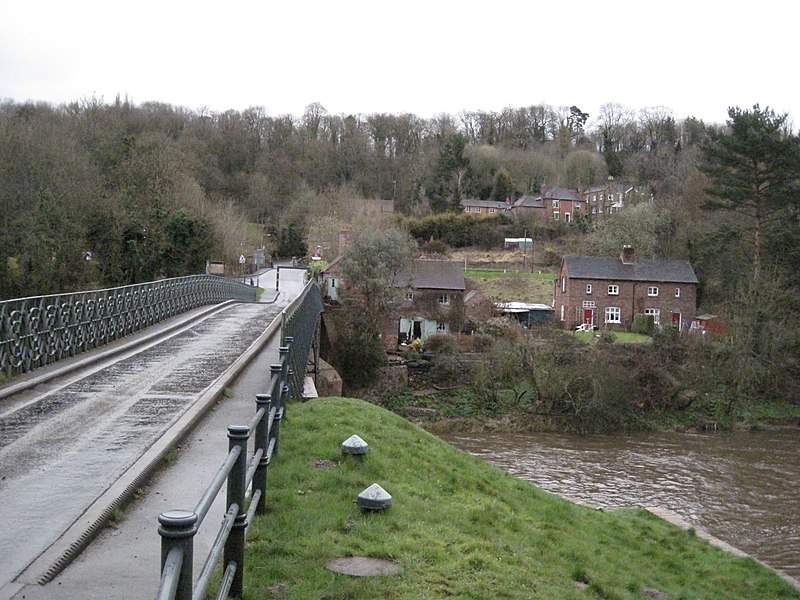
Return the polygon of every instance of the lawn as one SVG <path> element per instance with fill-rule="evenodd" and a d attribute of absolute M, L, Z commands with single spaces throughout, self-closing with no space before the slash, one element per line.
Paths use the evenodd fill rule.
<path fill-rule="evenodd" d="M 622 331 L 614 331 L 613 334 L 615 343 L 628 343 L 632 344 L 637 343 L 652 343 L 652 338 L 646 335 Z M 599 339 L 599 332 L 579 331 L 577 332 L 573 332 L 574 337 L 586 343 L 596 343 Z"/>
<path fill-rule="evenodd" d="M 293 598 L 359 599 L 492 598 L 524 599 L 637 598 L 800 598 L 800 593 L 754 560 L 738 558 L 708 545 L 697 537 L 639 509 L 605 512 L 577 506 L 540 490 L 454 448 L 398 416 L 360 400 L 329 398 L 290 405 L 282 427 L 280 453 L 270 465 L 266 516 L 255 519 L 249 533 L 245 569 L 245 598 L 254 599 Z M 324 565 L 333 558 L 361 556 L 393 560 L 405 569 L 399 576 L 353 577 L 332 572 Z M 377 482 L 393 497 L 393 507 L 386 512 L 364 513 L 354 504 L 358 493 Z M 371 446 L 366 458 L 342 457 L 340 444 L 355 433 Z"/>
<path fill-rule="evenodd" d="M 512 301 L 552 305 L 553 300 L 554 280 L 558 277 L 552 273 L 537 273 L 504 271 L 484 271 L 470 270 L 465 272 L 465 278 L 486 297 L 495 302 L 507 302 Z"/>

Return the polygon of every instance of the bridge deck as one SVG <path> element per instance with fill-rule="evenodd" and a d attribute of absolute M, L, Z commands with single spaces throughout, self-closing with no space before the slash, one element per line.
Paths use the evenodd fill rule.
<path fill-rule="evenodd" d="M 129 357 L 124 356 L 87 377 L 31 391 L 0 406 L 0 515 L 6 525 L 0 533 L 0 598 L 153 598 L 158 585 L 160 547 L 156 517 L 164 510 L 191 507 L 211 480 L 227 450 L 226 425 L 247 422 L 255 412 L 254 393 L 263 392 L 271 363 L 277 362 L 279 340 L 262 337 L 263 351 L 253 345 L 293 296 L 284 293 L 276 304 L 241 304 L 232 306 L 168 340 Z M 106 529 L 68 568 L 45 585 L 39 584 L 59 571 L 61 564 L 71 559 L 70 548 L 89 535 L 96 519 L 106 513 L 123 488 L 149 491 L 125 509 L 123 521 Z M 207 411 L 200 404 L 211 404 L 226 384 L 234 390 L 233 396 L 218 403 L 182 443 L 177 461 L 147 486 L 140 473 Z M 242 355 L 249 349 L 256 355 L 250 365 L 236 378 Z M 199 532 L 197 555 L 203 554 L 204 534 Z M 219 522 L 212 518 L 207 525 L 215 530 Z"/>

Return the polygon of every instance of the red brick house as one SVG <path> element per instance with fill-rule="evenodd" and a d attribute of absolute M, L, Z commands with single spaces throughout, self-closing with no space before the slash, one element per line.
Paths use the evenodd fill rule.
<path fill-rule="evenodd" d="M 586 203 L 581 195 L 576 191 L 559 187 L 548 189 L 543 186 L 541 195 L 537 197 L 529 196 L 522 196 L 511 206 L 511 211 L 514 215 L 519 217 L 534 214 L 542 222 L 561 221 L 568 223 L 573 221 L 577 216 L 586 214 Z"/>
<path fill-rule="evenodd" d="M 391 349 L 415 339 L 425 340 L 429 337 L 438 333 L 457 333 L 464 320 L 465 280 L 462 261 L 418 259 L 413 261 L 409 273 L 405 273 L 397 279 L 405 290 L 382 333 L 385 347 Z"/>
<path fill-rule="evenodd" d="M 682 331 L 687 330 L 695 314 L 698 279 L 689 261 L 636 259 L 633 247 L 625 246 L 619 258 L 591 257 L 567 257 L 563 259 L 554 295 L 556 315 L 568 329 L 581 325 L 604 329 L 630 330 L 635 314 L 651 314 L 658 325 L 674 325 Z"/>
<path fill-rule="evenodd" d="M 487 217 L 502 213 L 508 213 L 511 208 L 511 203 L 503 201 L 484 200 L 472 199 L 462 199 L 460 203 L 462 211 L 473 216 L 480 217 Z"/>

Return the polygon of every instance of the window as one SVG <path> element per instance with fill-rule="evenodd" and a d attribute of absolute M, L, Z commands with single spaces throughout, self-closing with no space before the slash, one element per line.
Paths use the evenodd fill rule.
<path fill-rule="evenodd" d="M 559 212 L 554 212 L 553 215 L 553 219 L 558 222 L 560 214 Z"/>
<path fill-rule="evenodd" d="M 413 292 L 406 292 L 405 295 L 405 301 L 408 302 L 412 302 L 414 298 L 414 296 Z"/>
<path fill-rule="evenodd" d="M 336 286 L 336 280 L 335 278 L 331 278 L 330 281 L 330 286 L 331 288 L 335 288 Z"/>
<path fill-rule="evenodd" d="M 648 289 L 647 293 L 649 297 L 657 297 L 659 292 L 659 291 L 658 287 L 652 286 L 651 285 Z"/>
<path fill-rule="evenodd" d="M 469 212 L 471 211 L 471 207 L 467 206 L 466 208 L 465 206 L 465 212 Z"/>
<path fill-rule="evenodd" d="M 449 331 L 449 327 L 447 322 L 437 322 L 436 328 L 438 333 L 446 333 Z"/>
<path fill-rule="evenodd" d="M 605 323 L 621 323 L 621 309 L 618 307 L 605 307 Z"/>
<path fill-rule="evenodd" d="M 438 303 L 442 305 L 449 305 L 450 303 L 450 298 L 449 294 L 444 293 L 439 295 L 438 299 Z"/>
<path fill-rule="evenodd" d="M 654 318 L 654 322 L 655 326 L 660 324 L 660 311 L 659 309 L 651 308 L 646 308 L 644 312 L 645 315 L 652 315 Z"/>
<path fill-rule="evenodd" d="M 490 207 L 489 209 L 489 213 L 493 213 L 497 210 L 494 208 Z"/>
<path fill-rule="evenodd" d="M 588 295 L 592 294 L 592 286 L 591 284 L 587 284 L 586 287 L 586 294 Z"/>
<path fill-rule="evenodd" d="M 569 223 L 570 221 L 571 223 L 571 214 L 569 213 L 565 213 L 565 222 Z"/>
<path fill-rule="evenodd" d="M 552 206 L 554 209 L 560 207 L 560 201 L 557 199 L 553 199 L 552 202 Z"/>
<path fill-rule="evenodd" d="M 619 286 L 617 285 L 609 285 L 608 288 L 608 295 L 618 295 L 619 293 Z"/>
<path fill-rule="evenodd" d="M 566 278 L 562 277 L 561 282 L 561 291 L 563 294 L 566 290 Z"/>
<path fill-rule="evenodd" d="M 676 298 L 680 298 L 681 296 L 681 290 L 678 286 L 676 289 L 675 287 L 675 296 Z"/>
<path fill-rule="evenodd" d="M 561 306 L 560 313 L 560 319 L 561 321 L 565 321 L 565 305 L 562 304 Z"/>
<path fill-rule="evenodd" d="M 481 207 L 475 207 L 474 212 L 479 213 L 481 212 Z"/>

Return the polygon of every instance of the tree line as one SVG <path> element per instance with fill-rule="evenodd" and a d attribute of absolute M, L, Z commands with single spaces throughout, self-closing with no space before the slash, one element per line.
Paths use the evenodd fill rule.
<path fill-rule="evenodd" d="M 267 114 L 261 107 L 215 113 L 156 103 L 134 104 L 120 97 L 110 103 L 94 98 L 63 104 L 2 102 L 0 112 L 0 298 L 130 283 L 201 271 L 207 259 L 230 260 L 265 244 L 278 254 L 303 254 L 310 231 L 320 223 L 336 224 L 352 220 L 355 198 L 393 199 L 396 212 L 414 218 L 454 210 L 463 197 L 506 198 L 538 193 L 542 185 L 584 188 L 615 176 L 657 199 L 665 214 L 659 236 L 686 254 L 686 243 L 667 239 L 678 227 L 674 213 L 694 213 L 702 202 L 702 174 L 698 171 L 700 143 L 725 127 L 688 118 L 679 120 L 665 107 L 634 110 L 610 102 L 591 116 L 577 108 L 540 105 L 494 112 L 466 112 L 423 119 L 411 114 L 333 115 L 317 103 L 309 105 L 301 116 Z"/>

